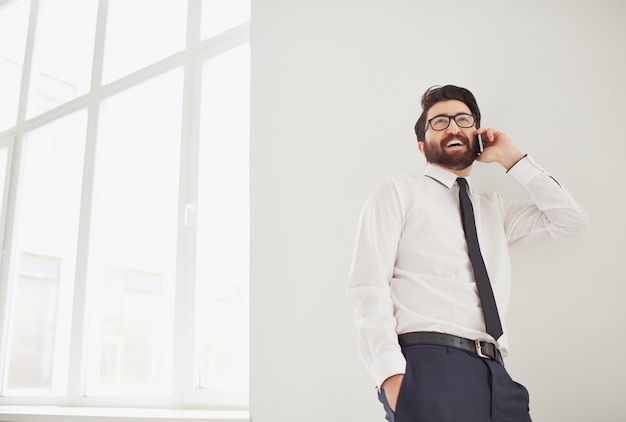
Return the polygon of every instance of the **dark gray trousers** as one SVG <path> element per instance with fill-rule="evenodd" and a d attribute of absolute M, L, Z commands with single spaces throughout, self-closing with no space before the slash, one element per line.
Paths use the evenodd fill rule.
<path fill-rule="evenodd" d="M 402 348 L 407 361 L 407 367 L 400 391 L 395 413 L 391 412 L 384 393 L 379 392 L 379 400 L 383 403 L 386 413 L 386 419 L 391 422 L 530 422 L 528 392 L 525 387 L 512 380 L 505 368 L 495 361 L 479 357 L 475 354 L 443 346 L 416 345 Z"/>

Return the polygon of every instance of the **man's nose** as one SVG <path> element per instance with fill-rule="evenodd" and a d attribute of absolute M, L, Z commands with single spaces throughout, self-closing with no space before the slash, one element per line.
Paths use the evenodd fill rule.
<path fill-rule="evenodd" d="M 449 133 L 455 134 L 460 132 L 460 129 L 456 123 L 457 122 L 453 119 L 450 119 L 450 123 L 447 129 L 445 130 Z"/>

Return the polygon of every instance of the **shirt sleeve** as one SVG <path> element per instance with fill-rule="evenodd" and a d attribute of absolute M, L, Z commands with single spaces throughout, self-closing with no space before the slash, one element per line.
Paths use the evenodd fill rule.
<path fill-rule="evenodd" d="M 354 310 L 354 320 L 357 328 L 358 348 L 361 359 L 378 387 L 390 376 L 405 373 L 406 363 L 398 342 L 394 309 L 390 291 L 390 283 L 393 276 L 396 254 L 404 222 L 404 215 L 400 195 L 389 177 L 379 184 L 369 196 L 362 211 L 357 230 L 357 238 L 347 286 L 347 293 Z"/>
<path fill-rule="evenodd" d="M 588 219 L 586 214 L 559 182 L 542 168 L 531 158 L 531 157 L 526 156 L 515 164 L 507 173 L 522 186 L 530 196 L 533 204 L 510 202 L 504 204 L 504 221 L 508 244 L 521 243 L 532 241 L 551 241 L 571 237 L 581 232 L 588 225 Z"/>

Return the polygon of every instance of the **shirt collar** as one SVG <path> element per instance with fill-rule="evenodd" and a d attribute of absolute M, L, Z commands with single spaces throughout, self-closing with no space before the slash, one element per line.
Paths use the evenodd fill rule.
<path fill-rule="evenodd" d="M 427 164 L 424 173 L 427 176 L 437 181 L 445 186 L 450 189 L 456 184 L 456 180 L 458 177 L 456 174 L 447 170 L 442 167 L 430 164 Z M 470 194 L 472 191 L 472 184 L 469 176 L 464 178 L 468 181 Z"/>

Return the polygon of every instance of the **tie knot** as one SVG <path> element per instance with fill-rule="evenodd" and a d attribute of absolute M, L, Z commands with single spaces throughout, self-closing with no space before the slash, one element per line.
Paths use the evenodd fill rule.
<path fill-rule="evenodd" d="M 461 177 L 457 178 L 457 181 L 460 186 L 464 188 L 467 186 L 467 180 L 464 178 L 459 178 Z"/>

